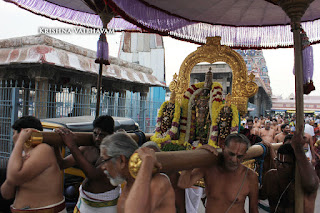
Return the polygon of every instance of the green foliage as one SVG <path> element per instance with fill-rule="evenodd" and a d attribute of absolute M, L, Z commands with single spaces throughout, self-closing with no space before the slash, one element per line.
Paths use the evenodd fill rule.
<path fill-rule="evenodd" d="M 164 151 L 178 151 L 185 150 L 187 149 L 183 146 L 176 144 L 170 143 L 168 143 L 164 145 L 161 150 Z"/>

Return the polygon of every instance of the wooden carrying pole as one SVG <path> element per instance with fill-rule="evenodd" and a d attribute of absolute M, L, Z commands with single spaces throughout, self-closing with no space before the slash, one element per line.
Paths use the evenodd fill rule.
<path fill-rule="evenodd" d="M 165 173 L 176 171 L 187 170 L 195 168 L 208 167 L 212 166 L 212 165 L 217 163 L 218 157 L 208 151 L 204 149 L 197 149 L 190 151 L 183 151 L 163 152 L 159 152 L 155 153 L 158 162 L 160 162 L 162 166 L 161 172 L 167 172 Z M 136 178 L 136 176 L 142 163 L 137 153 L 135 153 L 130 159 L 129 166 L 129 170 L 132 176 Z M 261 145 L 254 145 L 249 148 L 244 159 L 247 160 L 257 157 L 261 156 L 263 154 L 264 150 Z M 278 149 L 282 143 L 273 144 L 273 149 Z"/>
<path fill-rule="evenodd" d="M 43 142 L 54 146 L 62 146 L 63 144 L 62 138 L 61 137 L 58 133 L 52 132 L 42 132 Z M 92 133 L 88 132 L 74 132 L 75 136 L 75 140 L 78 146 L 89 146 L 93 144 L 93 138 Z M 138 136 L 134 133 L 126 133 L 128 134 L 137 142 L 139 142 L 139 136 Z M 147 142 L 149 139 L 150 141 L 150 137 L 154 134 L 152 133 L 147 133 L 145 134 Z"/>

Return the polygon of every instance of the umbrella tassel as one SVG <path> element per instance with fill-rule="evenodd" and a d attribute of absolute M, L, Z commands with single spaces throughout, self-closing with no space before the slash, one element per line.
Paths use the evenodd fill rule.
<path fill-rule="evenodd" d="M 106 37 L 106 36 L 103 32 L 102 34 L 101 32 L 100 37 L 97 43 L 97 59 L 94 61 L 97 63 L 101 63 L 107 65 L 109 65 L 109 52 L 108 43 Z"/>
<path fill-rule="evenodd" d="M 314 88 L 312 77 L 313 78 L 314 63 L 313 58 L 313 48 L 310 44 L 309 38 L 307 37 L 306 33 L 302 28 L 301 33 L 302 49 L 302 53 L 303 79 L 303 86 L 304 94 L 310 94 L 311 91 L 315 90 L 315 86 Z M 295 74 L 295 70 L 293 70 L 294 75 Z"/>

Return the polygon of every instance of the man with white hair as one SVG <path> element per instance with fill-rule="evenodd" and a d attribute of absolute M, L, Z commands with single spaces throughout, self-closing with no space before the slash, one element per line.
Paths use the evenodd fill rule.
<path fill-rule="evenodd" d="M 314 127 L 310 125 L 310 119 L 306 119 L 305 121 L 305 125 L 304 132 L 309 134 L 310 135 L 312 136 L 310 137 L 314 137 L 315 133 L 314 132 Z"/>
<path fill-rule="evenodd" d="M 137 213 L 135 212 L 144 213 L 156 213 L 160 212 L 175 213 L 175 198 L 174 191 L 171 185 L 169 178 L 165 175 L 158 173 L 152 176 L 152 170 L 154 166 L 159 166 L 154 154 L 154 151 L 145 147 L 138 150 L 139 155 L 142 161 L 138 175 L 135 180 L 131 175 L 128 168 L 129 160 L 132 154 L 138 149 L 138 145 L 136 143 L 130 136 L 125 133 L 116 133 L 105 138 L 104 138 L 100 146 L 102 162 L 103 162 L 101 168 L 110 180 L 110 183 L 115 186 L 121 184 L 126 181 L 126 184 L 123 189 L 118 201 L 117 210 L 118 213 Z M 134 192 L 130 193 L 131 189 Z"/>
<path fill-rule="evenodd" d="M 262 140 L 270 143 L 274 143 L 275 131 L 269 127 L 271 127 L 271 122 L 270 120 L 266 120 L 265 123 L 265 128 L 260 130 L 259 135 L 262 139 Z"/>

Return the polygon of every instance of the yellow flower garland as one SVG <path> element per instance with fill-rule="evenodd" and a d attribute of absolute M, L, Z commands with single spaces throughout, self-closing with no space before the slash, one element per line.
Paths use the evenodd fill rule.
<path fill-rule="evenodd" d="M 188 118 L 188 112 L 189 99 L 183 97 L 181 102 L 182 108 L 182 117 Z M 185 142 L 186 133 L 180 132 L 180 136 L 178 140 L 174 142 L 180 145 L 184 145 L 187 149 L 189 144 L 188 142 Z M 204 82 L 200 82 L 193 85 L 197 88 L 197 90 L 204 87 Z M 189 91 L 187 91 L 183 94 L 186 96 L 190 98 L 191 98 L 192 94 L 191 95 Z M 189 88 L 191 88 L 190 86 Z"/>
<path fill-rule="evenodd" d="M 172 126 L 171 127 L 165 134 L 166 134 L 165 137 L 161 137 L 161 133 L 160 131 L 156 131 L 155 133 L 150 139 L 158 144 L 159 147 L 161 147 L 161 144 L 164 142 L 171 140 L 171 135 L 170 137 L 169 131 L 171 131 L 175 134 L 177 134 L 178 130 L 178 127 Z M 175 102 L 175 106 L 174 119 L 173 117 L 172 123 L 175 122 L 178 124 L 179 124 L 181 110 L 180 108 L 180 104 L 177 102 Z M 165 107 L 169 102 L 170 101 L 167 101 L 162 104 L 158 113 L 158 118 L 161 118 L 163 115 L 163 110 Z M 159 122 L 157 122 L 157 127 L 160 127 L 161 123 L 161 121 Z"/>
<path fill-rule="evenodd" d="M 231 104 L 230 106 L 232 111 L 232 119 L 231 128 L 233 127 L 237 127 L 239 123 L 239 116 L 237 108 L 235 105 Z M 212 108 L 212 127 L 216 126 L 218 125 L 217 120 L 218 117 L 220 112 L 223 108 L 225 105 L 226 104 L 222 104 L 216 109 Z M 221 148 L 217 145 L 217 141 L 213 141 L 210 137 L 208 144 L 216 148 Z M 215 131 L 211 134 L 214 134 L 214 136 L 218 136 L 218 131 Z M 234 132 L 229 132 L 232 133 L 236 133 Z"/>

